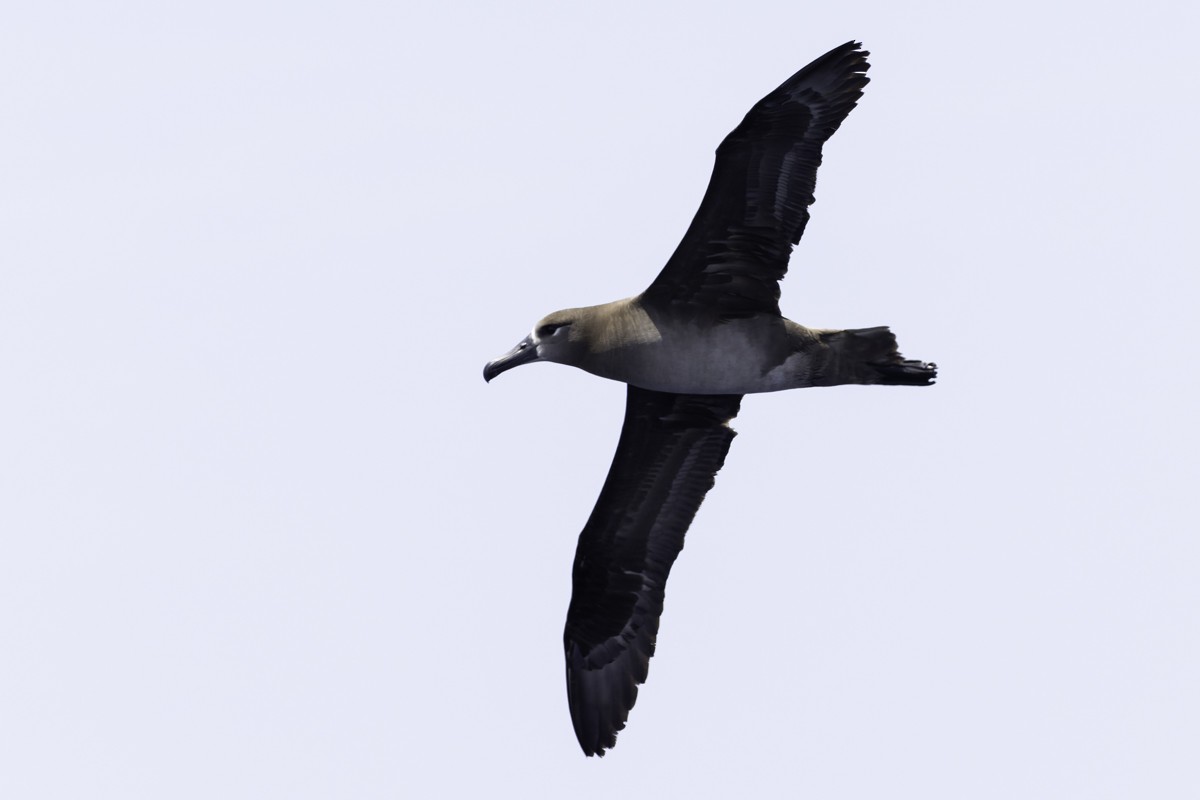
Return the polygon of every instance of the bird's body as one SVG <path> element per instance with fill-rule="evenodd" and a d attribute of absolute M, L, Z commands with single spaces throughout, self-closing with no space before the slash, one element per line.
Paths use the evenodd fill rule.
<path fill-rule="evenodd" d="M 560 311 L 546 319 L 571 319 L 564 332 L 569 341 L 563 349 L 549 349 L 545 360 L 566 363 L 601 377 L 656 391 L 686 394 L 751 394 L 817 386 L 895 382 L 877 368 L 897 367 L 889 374 L 899 378 L 906 364 L 895 355 L 895 342 L 886 328 L 846 331 L 810 329 L 774 313 L 712 321 L 657 309 L 637 296 L 601 305 Z M 929 374 L 917 362 L 907 362 L 913 377 L 924 383 Z M 855 353 L 849 346 L 856 343 L 864 345 Z"/>
<path fill-rule="evenodd" d="M 487 381 L 512 367 L 537 361 L 560 362 L 628 385 L 625 421 L 607 480 L 579 539 L 572 576 L 573 589 L 564 632 L 568 700 L 575 733 L 586 755 L 604 754 L 624 726 L 653 654 L 669 570 L 683 546 L 684 535 L 723 462 L 735 433 L 728 427 L 745 394 L 844 384 L 928 385 L 936 375 L 935 365 L 902 359 L 889 328 L 812 330 L 782 317 L 778 306 L 779 283 L 807 222 L 823 145 L 855 105 L 866 83 L 867 54 L 851 41 L 818 58 L 756 104 L 719 147 L 711 181 L 690 228 L 657 278 L 638 296 L 601 305 L 557 311 L 542 319 L 521 343 L 483 368 Z"/>

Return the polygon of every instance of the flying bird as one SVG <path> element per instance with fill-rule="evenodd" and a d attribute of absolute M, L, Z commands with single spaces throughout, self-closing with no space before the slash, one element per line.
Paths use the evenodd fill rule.
<path fill-rule="evenodd" d="M 572 573 L 573 588 L 564 633 L 568 702 L 576 736 L 586 755 L 603 755 L 623 729 L 654 652 L 668 574 L 683 545 L 685 533 L 722 465 L 735 433 L 728 425 L 745 394 L 842 384 L 931 385 L 937 365 L 903 358 L 888 327 L 834 330 L 807 328 L 783 317 L 777 303 L 793 245 L 798 243 L 808 221 L 822 148 L 856 104 L 867 82 L 868 54 L 853 40 L 819 57 L 757 103 L 717 148 L 714 170 L 700 207 L 678 247 L 649 287 L 640 295 L 600 305 L 562 310 L 547 315 L 508 353 L 486 364 L 482 373 L 487 382 L 515 366 L 542 361 L 566 364 L 627 385 L 626 413 L 615 456 L 598 500 L 579 538 Z"/>

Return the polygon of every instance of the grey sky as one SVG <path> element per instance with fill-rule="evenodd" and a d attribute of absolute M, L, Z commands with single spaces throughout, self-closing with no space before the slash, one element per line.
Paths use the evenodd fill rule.
<path fill-rule="evenodd" d="M 560 796 L 899 798 L 1194 798 L 1200 791 L 1200 542 L 1197 537 L 1196 194 L 1197 12 L 1180 3 L 952 3 L 526 4 L 212 3 L 186 11 L 136 3 L 45 5 L 8 11 L 0 37 L 0 793 L 11 798 L 252 798 Z M 701 199 L 715 146 L 758 98 L 817 55 L 854 37 L 872 51 L 872 84 L 826 150 L 810 224 L 784 284 L 783 313 L 807 325 L 894 327 L 905 355 L 939 362 L 936 388 L 842 387 L 746 398 L 733 447 L 670 579 L 657 656 L 619 746 L 601 762 L 579 754 L 565 706 L 560 640 L 576 536 L 595 500 L 619 433 L 624 388 L 563 367 L 531 366 L 485 385 L 478 372 L 551 310 L 638 293 L 670 254 Z"/>

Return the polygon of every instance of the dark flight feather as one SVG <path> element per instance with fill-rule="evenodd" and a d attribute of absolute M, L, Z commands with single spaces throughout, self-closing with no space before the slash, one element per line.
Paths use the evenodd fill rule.
<path fill-rule="evenodd" d="M 867 82 L 868 54 L 857 42 L 848 42 L 810 63 L 757 103 L 717 149 L 715 167 L 702 203 L 684 237 L 659 275 L 642 296 L 644 303 L 680 313 L 682 305 L 719 318 L 747 317 L 763 313 L 778 314 L 779 282 L 786 273 L 792 246 L 798 242 L 809 219 L 822 147 L 857 103 Z"/>
<path fill-rule="evenodd" d="M 653 655 L 668 573 L 683 545 L 685 533 L 723 462 L 735 433 L 726 424 L 738 413 L 741 395 L 682 395 L 650 391 L 629 385 L 625 418 L 616 453 L 596 506 L 580 536 L 573 569 L 573 590 L 564 633 L 569 708 L 578 740 L 586 755 L 600 755 L 613 745 L 647 676 L 649 659 Z"/>

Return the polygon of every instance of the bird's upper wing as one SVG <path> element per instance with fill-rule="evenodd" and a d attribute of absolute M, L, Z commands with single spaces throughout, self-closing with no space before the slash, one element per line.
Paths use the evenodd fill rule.
<path fill-rule="evenodd" d="M 785 275 L 792 246 L 798 242 L 809 218 L 822 146 L 854 107 L 867 83 L 868 55 L 857 42 L 848 42 L 813 61 L 760 101 L 717 148 L 715 166 L 705 196 L 685 236 L 657 278 L 643 294 L 643 302 L 665 309 L 689 305 L 719 317 L 744 317 L 766 312 L 778 314 L 779 282 Z"/>
<path fill-rule="evenodd" d="M 685 533 L 723 462 L 735 433 L 726 423 L 739 412 L 740 395 L 683 395 L 651 391 L 629 385 L 624 424 L 614 459 L 596 505 L 580 536 L 573 568 L 573 590 L 564 633 L 568 698 L 575 733 L 584 752 L 592 756 L 612 747 L 637 697 L 637 686 L 646 680 L 649 660 L 653 653 L 668 573 L 682 547 Z"/>

